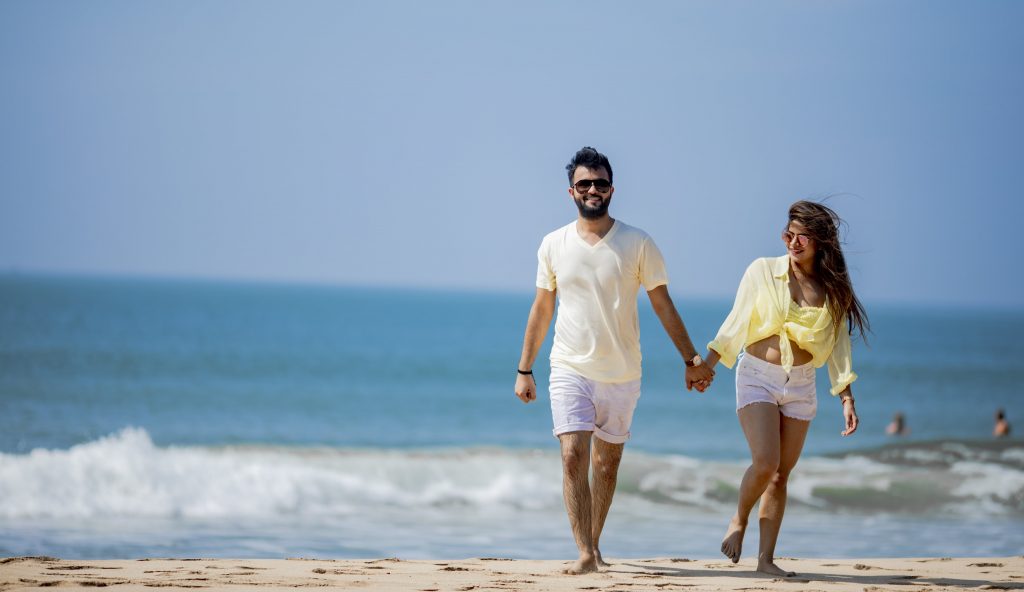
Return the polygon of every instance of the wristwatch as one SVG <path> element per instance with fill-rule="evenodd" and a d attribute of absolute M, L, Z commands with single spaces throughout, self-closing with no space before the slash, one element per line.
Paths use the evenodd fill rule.
<path fill-rule="evenodd" d="M 685 360 L 685 365 L 688 367 L 693 367 L 701 365 L 703 362 L 703 360 L 699 353 L 695 354 L 693 358 L 689 360 Z"/>

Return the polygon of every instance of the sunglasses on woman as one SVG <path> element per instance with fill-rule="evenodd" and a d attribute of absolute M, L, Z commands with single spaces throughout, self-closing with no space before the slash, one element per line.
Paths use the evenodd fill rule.
<path fill-rule="evenodd" d="M 796 234 L 787 230 L 782 232 L 782 238 L 787 245 L 792 243 L 795 237 L 798 247 L 806 247 L 811 239 L 808 234 Z"/>

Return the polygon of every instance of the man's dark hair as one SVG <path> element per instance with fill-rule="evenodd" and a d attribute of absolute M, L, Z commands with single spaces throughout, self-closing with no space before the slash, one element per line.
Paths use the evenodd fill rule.
<path fill-rule="evenodd" d="M 566 166 L 570 183 L 572 183 L 575 171 L 578 166 L 583 166 L 587 168 L 594 169 L 602 166 L 607 171 L 609 183 L 613 181 L 613 174 L 611 165 L 607 157 L 591 147 L 585 146 L 578 151 Z"/>

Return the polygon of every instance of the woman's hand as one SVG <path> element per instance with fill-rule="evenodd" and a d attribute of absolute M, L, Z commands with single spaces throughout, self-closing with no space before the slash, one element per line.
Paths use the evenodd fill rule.
<path fill-rule="evenodd" d="M 854 398 L 851 396 L 843 396 L 842 401 L 844 421 L 846 429 L 840 433 L 843 436 L 847 436 L 853 434 L 857 429 L 859 423 L 859 419 L 856 412 Z"/>
<path fill-rule="evenodd" d="M 704 381 L 694 383 L 694 387 L 701 393 L 705 392 L 713 380 L 715 373 L 714 369 L 720 358 L 719 354 L 713 350 L 708 350 L 706 357 L 704 359 L 704 366 L 711 370 L 711 379 Z"/>
<path fill-rule="evenodd" d="M 699 365 L 686 367 L 685 372 L 687 391 L 696 388 L 701 394 L 709 387 L 714 378 L 715 373 L 708 364 L 702 363 Z"/>

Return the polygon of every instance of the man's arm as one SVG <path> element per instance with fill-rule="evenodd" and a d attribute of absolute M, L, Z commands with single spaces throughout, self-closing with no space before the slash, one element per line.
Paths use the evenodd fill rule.
<path fill-rule="evenodd" d="M 696 349 L 693 345 L 683 322 L 670 296 L 666 284 L 647 291 L 653 308 L 670 338 L 682 356 L 684 360 L 692 360 L 697 353 Z M 686 387 L 689 391 L 695 383 L 706 382 L 710 383 L 715 373 L 706 363 L 696 366 L 686 366 Z"/>
<path fill-rule="evenodd" d="M 537 288 L 536 296 L 528 317 L 522 353 L 518 369 L 525 371 L 532 371 L 533 364 L 545 337 L 555 310 L 556 291 Z M 532 375 L 517 374 L 515 386 L 515 393 L 525 404 L 536 399 L 536 383 Z"/>

